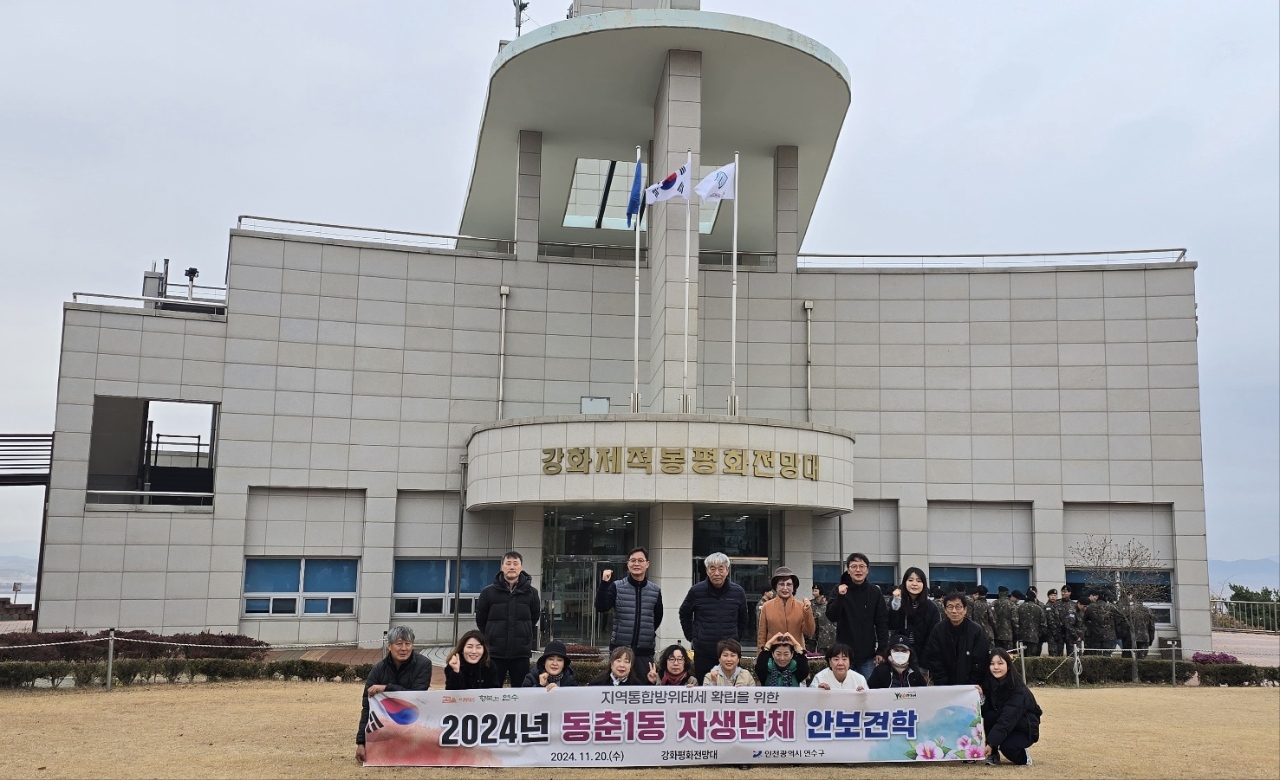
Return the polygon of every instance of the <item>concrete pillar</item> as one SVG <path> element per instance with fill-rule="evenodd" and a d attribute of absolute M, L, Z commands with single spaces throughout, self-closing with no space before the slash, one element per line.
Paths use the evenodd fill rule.
<path fill-rule="evenodd" d="M 542 505 L 517 505 L 513 512 L 512 531 L 512 549 L 524 556 L 523 569 L 530 575 L 533 585 L 541 594 L 542 588 L 541 577 L 544 571 L 543 560 L 543 532 L 544 522 Z"/>
<path fill-rule="evenodd" d="M 1064 533 L 1063 507 L 1060 493 L 1050 498 L 1037 498 L 1032 509 L 1033 554 L 1034 558 L 1033 579 L 1042 601 L 1047 600 L 1048 589 L 1057 589 L 1065 582 L 1066 556 Z"/>
<path fill-rule="evenodd" d="M 650 568 L 649 575 L 663 590 L 664 619 L 658 630 L 657 644 L 660 649 L 678 640 L 684 642 L 678 616 L 678 609 L 693 582 L 692 575 L 693 508 L 692 503 L 665 503 L 654 505 L 650 510 L 649 533 Z"/>
<path fill-rule="evenodd" d="M 798 148 L 794 146 L 778 146 L 775 150 L 774 161 L 775 247 L 778 273 L 795 273 L 797 266 L 797 255 L 799 247 L 798 224 L 799 215 L 798 208 Z"/>
<path fill-rule="evenodd" d="M 397 495 L 393 484 L 368 489 L 366 493 L 365 520 L 363 525 L 362 552 L 360 566 L 357 641 L 361 648 L 380 647 L 384 633 L 390 626 L 392 599 Z"/>
<path fill-rule="evenodd" d="M 782 565 L 788 566 L 800 577 L 801 585 L 797 592 L 797 598 L 806 598 L 810 596 L 813 582 L 812 574 L 814 558 L 814 525 L 812 512 L 808 510 L 784 510 L 783 515 L 784 527 Z"/>
<path fill-rule="evenodd" d="M 899 574 L 914 565 L 927 573 L 929 569 L 928 526 L 928 508 L 923 485 L 904 486 L 916 488 L 900 496 L 898 506 Z"/>
<path fill-rule="evenodd" d="M 686 200 L 677 198 L 648 207 L 648 256 L 650 280 L 650 346 L 648 386 L 646 396 L 649 411 L 656 413 L 680 413 L 685 355 L 688 348 L 688 383 L 691 412 L 696 408 L 698 289 L 697 261 L 699 248 L 697 201 L 693 196 L 690 238 L 690 292 L 689 341 L 684 344 L 685 255 Z M 700 161 L 701 84 L 701 52 L 670 50 L 667 56 L 656 99 L 650 180 L 658 181 L 687 162 L 688 150 L 692 149 L 691 185 L 696 185 Z"/>
<path fill-rule="evenodd" d="M 540 206 L 540 182 L 542 133 L 538 131 L 523 130 L 519 132 L 518 147 L 515 227 L 516 256 L 518 260 L 536 261 L 538 253 Z"/>
<path fill-rule="evenodd" d="M 1181 645 L 1188 653 L 1196 651 L 1212 652 L 1212 631 L 1210 613 L 1210 592 L 1207 564 L 1206 523 L 1202 500 L 1202 491 L 1196 491 L 1200 496 L 1184 504 L 1175 503 L 1173 512 L 1175 567 L 1173 578 L 1173 595 L 1176 612 L 1175 618 Z"/>

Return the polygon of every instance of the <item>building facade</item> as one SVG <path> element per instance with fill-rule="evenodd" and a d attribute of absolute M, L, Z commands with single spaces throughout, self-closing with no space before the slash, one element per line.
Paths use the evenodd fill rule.
<path fill-rule="evenodd" d="M 754 602 L 779 564 L 830 587 L 849 552 L 867 552 L 885 585 L 917 565 L 938 582 L 1049 588 L 1082 578 L 1078 545 L 1101 538 L 1138 542 L 1151 553 L 1162 633 L 1198 650 L 1210 648 L 1193 263 L 1169 254 L 1068 258 L 1052 264 L 931 267 L 829 267 L 798 253 L 849 102 L 849 73 L 821 44 L 759 21 L 698 11 L 696 3 L 639 3 L 612 10 L 575 2 L 573 16 L 505 44 L 494 64 L 460 235 L 445 240 L 247 219 L 230 233 L 225 298 L 169 293 L 167 275 L 147 274 L 140 300 L 66 303 L 51 479 L 41 559 L 37 628 L 229 630 L 276 642 L 379 643 L 390 624 L 409 623 L 425 641 L 450 641 L 507 549 L 519 550 L 544 599 L 542 639 L 607 643 L 607 622 L 591 602 L 603 568 L 620 569 L 631 546 L 646 545 L 669 609 L 659 641 L 679 638 L 674 610 L 710 552 L 723 551 Z M 691 211 L 678 199 L 648 207 L 638 234 L 623 224 L 637 141 L 648 184 L 690 160 L 701 174 L 740 157 L 740 270 L 731 270 L 733 200 Z M 209 436 L 190 449 L 166 447 L 148 420 L 157 401 L 208 405 Z M 554 83 L 572 105 L 520 98 L 532 83 Z"/>

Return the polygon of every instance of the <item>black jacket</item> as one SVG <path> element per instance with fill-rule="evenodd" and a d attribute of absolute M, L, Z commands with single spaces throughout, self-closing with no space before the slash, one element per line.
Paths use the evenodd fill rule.
<path fill-rule="evenodd" d="M 854 656 L 851 660 L 854 666 L 861 662 L 878 655 L 884 656 L 888 640 L 888 609 L 879 587 L 865 580 L 860 586 L 855 584 L 846 571 L 841 576 L 840 584 L 847 586 L 847 593 L 841 596 L 838 586 L 829 593 L 826 615 L 836 626 L 837 640 L 848 645 L 853 650 Z"/>
<path fill-rule="evenodd" d="M 544 653 L 537 661 L 527 674 L 522 683 L 521 687 L 545 687 L 538 678 L 545 671 L 545 666 L 548 653 Z M 549 679 L 548 683 L 554 683 L 561 687 L 577 687 L 578 683 L 573 669 L 571 660 L 565 656 L 565 666 L 557 678 Z M 559 651 L 563 652 L 563 643 L 553 642 L 548 645 L 550 649 L 553 645 L 560 645 Z"/>
<path fill-rule="evenodd" d="M 948 621 L 941 622 L 931 633 L 923 655 L 924 667 L 930 672 L 932 685 L 949 685 L 980 684 L 986 675 L 989 662 L 990 646 L 984 630 L 973 620 L 966 617 L 959 627 L 954 626 Z"/>
<path fill-rule="evenodd" d="M 907 667 L 900 675 L 887 660 L 876 666 L 868 679 L 868 688 L 875 689 L 913 687 L 926 687 L 928 683 L 921 671 L 913 665 Z"/>
<path fill-rule="evenodd" d="M 397 665 L 389 653 L 373 666 L 365 682 L 361 715 L 355 744 L 365 744 L 365 730 L 369 717 L 368 688 L 374 685 L 385 685 L 388 692 L 428 690 L 432 677 L 432 663 L 427 657 L 415 651 L 404 663 Z"/>
<path fill-rule="evenodd" d="M 495 688 L 502 687 L 502 680 L 498 676 L 497 671 L 492 663 L 484 664 L 471 664 L 460 658 L 459 671 L 455 673 L 449 665 L 445 665 L 445 690 L 465 690 Z"/>
<path fill-rule="evenodd" d="M 497 659 L 527 658 L 532 655 L 536 634 L 535 628 L 540 618 L 540 600 L 538 592 L 531 584 L 531 577 L 522 571 L 513 588 L 508 588 L 503 573 L 499 571 L 493 582 L 480 593 L 476 609 L 476 626 L 485 633 L 489 645 L 490 657 Z"/>
<path fill-rule="evenodd" d="M 917 654 L 921 652 L 926 645 L 931 632 L 942 620 L 937 605 L 922 592 L 913 611 L 908 601 L 908 596 L 904 595 L 899 609 L 891 611 L 889 615 L 889 627 L 892 633 L 901 633 L 907 636 Z"/>
<path fill-rule="evenodd" d="M 691 586 L 679 609 L 679 615 L 683 633 L 695 652 L 705 652 L 714 655 L 716 646 L 723 639 L 732 638 L 740 641 L 747 635 L 749 618 L 745 592 L 741 586 L 726 578 L 725 585 L 717 590 L 707 578 Z"/>
<path fill-rule="evenodd" d="M 987 743 L 995 750 L 1014 732 L 1026 734 L 1031 744 L 1037 743 L 1039 736 L 1040 718 L 1043 713 L 1032 693 L 1022 681 L 1012 677 L 1016 673 L 1011 669 L 1003 680 L 997 681 L 988 673 L 982 685 L 984 698 L 982 705 L 982 714 Z"/>

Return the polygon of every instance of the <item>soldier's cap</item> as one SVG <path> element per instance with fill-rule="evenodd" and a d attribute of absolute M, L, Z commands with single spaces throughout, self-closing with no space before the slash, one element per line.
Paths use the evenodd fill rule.
<path fill-rule="evenodd" d="M 1048 591 L 1048 595 L 1057 595 L 1058 591 L 1055 589 L 1051 589 Z"/>
<path fill-rule="evenodd" d="M 1021 591 L 1017 590 L 1013 590 L 1010 595 L 1012 598 L 1019 599 L 1023 599 L 1024 595 Z"/>
<path fill-rule="evenodd" d="M 1005 594 L 1009 593 L 1008 587 L 1002 585 L 998 587 L 998 594 Z"/>

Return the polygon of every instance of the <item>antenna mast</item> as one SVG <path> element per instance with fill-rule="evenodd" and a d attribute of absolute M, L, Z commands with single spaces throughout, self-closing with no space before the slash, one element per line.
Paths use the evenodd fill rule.
<path fill-rule="evenodd" d="M 522 0 L 512 0 L 515 11 L 515 15 L 516 37 L 518 38 L 521 33 L 522 23 L 524 12 L 527 8 L 529 4 L 528 2 L 522 2 Z"/>

